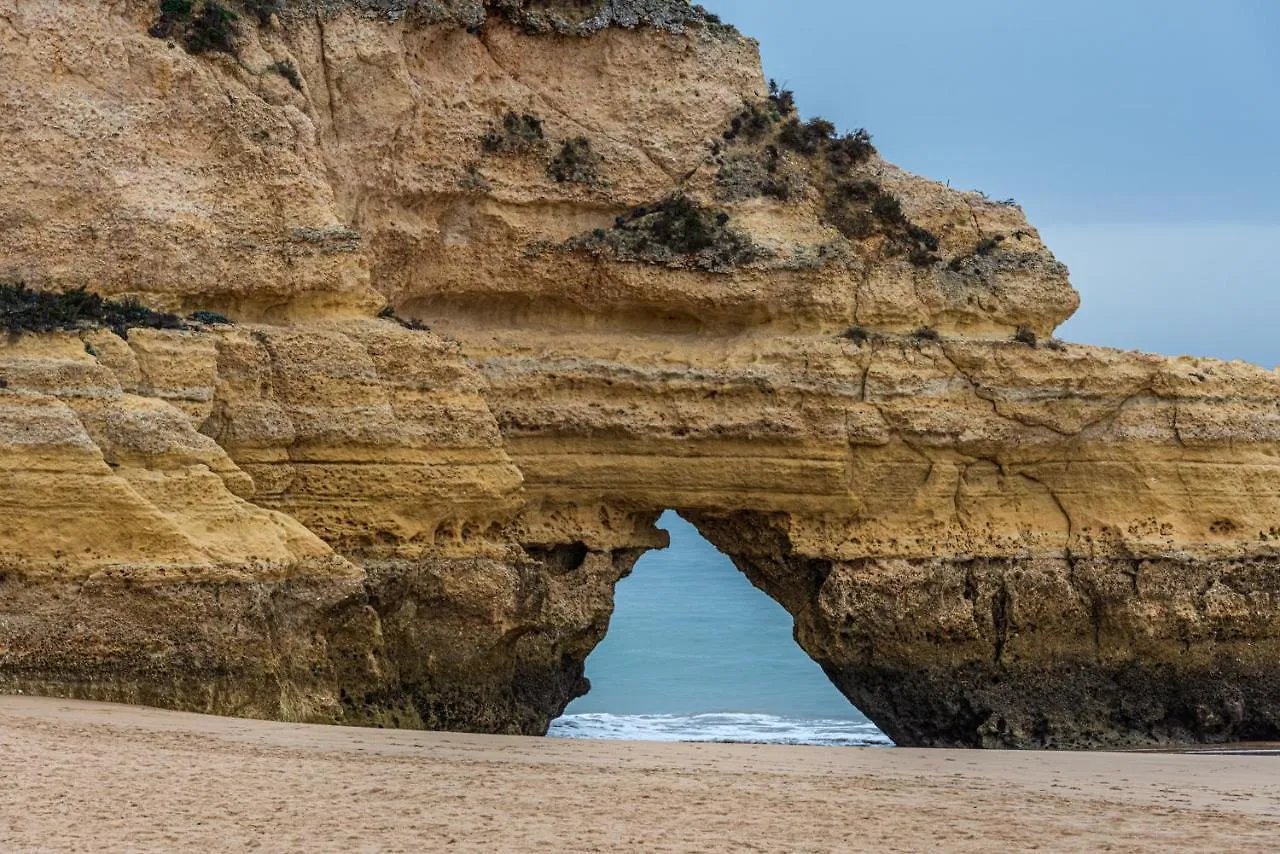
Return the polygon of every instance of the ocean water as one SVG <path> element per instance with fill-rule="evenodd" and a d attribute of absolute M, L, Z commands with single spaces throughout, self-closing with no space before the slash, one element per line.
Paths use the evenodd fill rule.
<path fill-rule="evenodd" d="M 632 739 L 662 741 L 728 741 L 855 746 L 890 745 L 890 741 L 842 696 L 792 639 L 792 619 L 780 606 L 756 588 L 690 524 L 669 511 L 658 524 L 671 533 L 671 548 L 643 556 L 632 575 L 618 584 L 615 612 L 606 638 L 586 661 L 591 693 L 575 701 L 551 727 L 552 737 Z"/>

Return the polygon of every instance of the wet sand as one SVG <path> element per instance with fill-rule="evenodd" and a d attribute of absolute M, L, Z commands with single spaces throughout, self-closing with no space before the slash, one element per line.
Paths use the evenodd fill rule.
<path fill-rule="evenodd" d="M 0 697 L 0 852 L 285 851 L 399 852 L 422 851 L 976 851 L 1040 849 L 1058 851 L 1275 851 L 1280 843 L 1280 757 L 1263 755 L 1121 753 L 1019 753 L 566 741 L 291 725 L 174 713 L 136 707 L 24 697 Z"/>

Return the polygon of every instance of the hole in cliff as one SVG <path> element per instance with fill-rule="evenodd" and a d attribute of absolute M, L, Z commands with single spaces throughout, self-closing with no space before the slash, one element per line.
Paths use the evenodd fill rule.
<path fill-rule="evenodd" d="M 647 553 L 617 588 L 615 610 L 607 636 L 586 661 L 592 692 L 571 704 L 564 716 L 552 725 L 552 736 L 678 741 L 736 741 L 835 744 L 888 744 L 888 740 L 837 691 L 820 669 L 793 641 L 791 619 L 781 606 L 753 586 L 724 555 L 674 512 L 665 513 L 658 524 L 671 534 L 671 548 Z"/>
<path fill-rule="evenodd" d="M 589 553 L 586 543 L 576 542 L 571 544 L 559 545 L 552 547 L 541 547 L 526 545 L 525 550 L 530 556 L 551 568 L 563 573 L 572 571 L 582 567 Z"/>

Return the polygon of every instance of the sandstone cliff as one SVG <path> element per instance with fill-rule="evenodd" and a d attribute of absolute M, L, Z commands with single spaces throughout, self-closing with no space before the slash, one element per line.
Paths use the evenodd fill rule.
<path fill-rule="evenodd" d="M 788 94 L 765 86 L 754 43 L 680 0 L 185 3 L 0 0 L 0 142 L 11 165 L 0 171 L 0 278 L 50 292 L 79 287 L 171 312 L 222 312 L 236 323 L 112 331 L 76 323 L 0 343 L 0 687 L 264 717 L 538 733 L 585 687 L 582 662 L 607 629 L 614 585 L 645 549 L 663 546 L 657 514 L 676 508 L 795 616 L 797 641 L 857 705 L 901 744 L 1090 746 L 1280 737 L 1280 377 L 1250 366 L 1077 347 L 1048 338 L 1078 303 L 1066 275 L 1016 207 L 945 188 L 884 163 L 867 138 L 798 119 Z"/>

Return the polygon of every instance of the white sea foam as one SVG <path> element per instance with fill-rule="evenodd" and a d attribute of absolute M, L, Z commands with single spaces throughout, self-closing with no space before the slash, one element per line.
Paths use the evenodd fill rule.
<path fill-rule="evenodd" d="M 624 715 L 595 713 L 566 715 L 553 722 L 548 735 L 552 737 L 575 739 L 607 739 L 676 742 L 729 742 L 837 746 L 892 746 L 891 740 L 870 723 L 850 720 L 812 720 L 787 718 L 764 714 L 730 713 L 715 713 L 691 715 Z"/>

